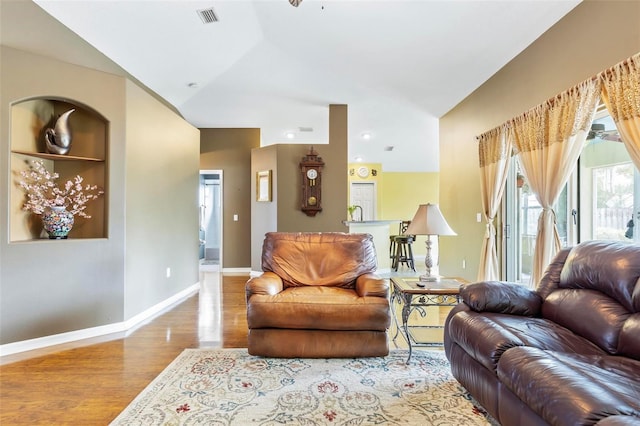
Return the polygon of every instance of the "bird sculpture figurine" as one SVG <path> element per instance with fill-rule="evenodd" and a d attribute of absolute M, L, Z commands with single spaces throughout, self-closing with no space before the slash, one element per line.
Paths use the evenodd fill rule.
<path fill-rule="evenodd" d="M 67 155 L 71 147 L 72 136 L 70 130 L 68 122 L 69 115 L 75 111 L 75 109 L 71 109 L 60 116 L 56 122 L 54 128 L 47 128 L 44 135 L 47 153 L 63 155 Z"/>

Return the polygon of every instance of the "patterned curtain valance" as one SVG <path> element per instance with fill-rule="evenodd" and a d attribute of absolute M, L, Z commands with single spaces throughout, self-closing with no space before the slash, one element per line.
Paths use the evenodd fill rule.
<path fill-rule="evenodd" d="M 584 85 L 590 83 L 599 85 L 603 91 L 608 94 L 610 101 L 607 106 L 615 122 L 640 117 L 640 52 L 593 77 L 554 97 L 522 114 L 493 129 L 488 131 L 477 137 L 479 141 L 491 139 L 491 135 L 504 129 L 509 129 L 515 123 L 530 115 L 538 116 L 546 108 L 551 108 L 557 103 L 562 104 L 566 97 L 576 96 Z M 579 130 L 586 120 L 576 120 L 573 132 Z M 481 155 L 481 161 L 493 158 Z M 481 149 L 481 152 L 486 152 L 486 149 Z"/>
<path fill-rule="evenodd" d="M 581 131 L 588 131 L 592 121 L 594 111 L 600 96 L 601 82 L 597 79 L 592 79 L 581 83 L 573 88 L 511 120 L 511 124 L 515 130 L 514 147 L 515 152 L 527 152 L 543 148 L 555 143 L 564 142 Z"/>
<path fill-rule="evenodd" d="M 608 98 L 607 107 L 614 121 L 617 122 L 634 118 L 640 118 L 640 53 L 639 53 L 601 73 L 598 77 Z"/>
<path fill-rule="evenodd" d="M 620 134 L 621 138 L 631 157 L 636 167 L 640 169 L 640 53 L 604 72 L 599 75 L 602 85 L 602 96 Z"/>
<path fill-rule="evenodd" d="M 512 156 L 511 144 L 507 144 L 505 140 L 507 136 L 508 129 L 506 125 L 501 126 L 493 129 L 477 137 L 479 144 L 479 160 L 481 168 Z"/>

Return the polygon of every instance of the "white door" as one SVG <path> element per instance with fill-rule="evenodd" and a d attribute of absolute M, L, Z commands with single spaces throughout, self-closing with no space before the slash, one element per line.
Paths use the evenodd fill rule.
<path fill-rule="evenodd" d="M 363 182 L 351 182 L 350 199 L 350 205 L 360 206 L 362 209 L 362 217 L 360 217 L 360 212 L 358 209 L 354 214 L 354 220 L 376 220 L 376 188 L 375 183 Z"/>

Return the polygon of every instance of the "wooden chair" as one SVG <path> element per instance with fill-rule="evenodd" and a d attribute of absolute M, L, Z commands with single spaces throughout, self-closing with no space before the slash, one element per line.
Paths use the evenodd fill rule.
<path fill-rule="evenodd" d="M 390 235 L 390 257 L 392 261 L 391 268 L 396 272 L 401 264 L 404 264 L 415 272 L 415 267 L 412 249 L 412 244 L 415 240 L 415 235 L 407 235 L 406 232 L 411 222 L 412 221 L 402 221 L 399 226 L 399 235 Z"/>

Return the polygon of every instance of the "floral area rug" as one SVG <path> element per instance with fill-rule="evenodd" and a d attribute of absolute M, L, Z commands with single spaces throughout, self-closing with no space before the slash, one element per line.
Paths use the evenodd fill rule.
<path fill-rule="evenodd" d="M 393 350 L 388 357 L 348 359 L 281 359 L 250 356 L 245 349 L 186 349 L 110 424 L 115 425 L 335 425 L 489 425 L 495 423 L 451 375 L 448 362 L 443 352 L 433 351 L 414 351 L 410 364 L 406 364 L 408 350 Z"/>

